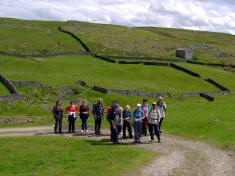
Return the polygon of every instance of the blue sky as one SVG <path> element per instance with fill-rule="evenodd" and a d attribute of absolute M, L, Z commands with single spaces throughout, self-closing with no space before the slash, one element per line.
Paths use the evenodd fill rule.
<path fill-rule="evenodd" d="M 226 0 L 222 1 L 214 0 L 0 0 L 0 17 L 11 17 L 25 19 L 50 20 L 76 20 L 93 22 L 117 24 L 131 26 L 145 26 L 168 27 L 213 31 L 229 33 L 235 35 L 235 0 Z"/>

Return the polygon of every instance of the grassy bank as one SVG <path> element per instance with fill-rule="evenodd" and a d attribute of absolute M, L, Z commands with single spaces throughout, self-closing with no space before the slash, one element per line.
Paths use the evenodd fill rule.
<path fill-rule="evenodd" d="M 90 56 L 62 56 L 45 58 L 41 61 L 37 61 L 29 59 L 21 59 L 14 57 L 0 56 L 0 60 L 6 61 L 0 65 L 1 73 L 6 76 L 10 80 L 24 80 L 39 81 L 46 85 L 61 86 L 71 86 L 78 80 L 86 81 L 90 85 L 96 85 L 107 88 L 114 89 L 120 89 L 139 90 L 149 92 L 167 92 L 178 96 L 183 93 L 188 92 L 213 91 L 218 91 L 219 89 L 198 78 L 189 75 L 185 73 L 170 67 L 158 66 L 134 65 L 125 65 L 109 63 Z"/>
<path fill-rule="evenodd" d="M 49 176 L 53 175 L 62 176 L 87 176 L 110 175 L 117 176 L 131 171 L 139 167 L 153 159 L 157 155 L 154 153 L 146 150 L 124 146 L 113 146 L 111 143 L 91 141 L 72 138 L 56 137 L 22 137 L 18 138 L 0 138 L 0 176 L 11 176 L 15 175 L 24 176 L 38 175 Z"/>
<path fill-rule="evenodd" d="M 234 94 L 230 96 L 226 96 L 222 95 L 220 96 L 216 96 L 215 102 L 207 103 L 198 103 L 176 104 L 172 104 L 168 106 L 167 116 L 164 122 L 163 127 L 166 131 L 172 134 L 177 135 L 183 136 L 191 138 L 198 140 L 206 141 L 210 143 L 218 144 L 221 146 L 229 148 L 234 145 L 235 139 L 235 121 L 234 119 L 235 115 L 234 106 L 235 98 Z"/>
<path fill-rule="evenodd" d="M 51 21 L 40 21 L 32 20 L 34 21 L 26 20 L 22 20 L 7 18 L 0 18 L 0 51 L 3 51 L 11 53 L 24 54 L 30 55 L 37 54 L 44 54 L 60 52 L 79 51 L 84 51 L 82 46 L 74 39 L 70 36 L 59 31 L 58 26 L 63 22 Z"/>
<path fill-rule="evenodd" d="M 6 85 L 3 85 L 0 81 L 0 96 L 2 95 L 6 95 L 11 93 L 10 92 L 5 86 Z"/>

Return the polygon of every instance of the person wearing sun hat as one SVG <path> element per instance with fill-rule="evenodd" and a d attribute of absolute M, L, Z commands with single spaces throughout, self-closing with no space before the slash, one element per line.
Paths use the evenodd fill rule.
<path fill-rule="evenodd" d="M 157 110 L 157 103 L 155 102 L 152 103 L 152 108 L 151 108 L 149 113 L 148 116 L 148 123 L 149 131 L 151 138 L 151 142 L 155 141 L 154 140 L 154 131 L 158 139 L 158 143 L 160 143 L 160 132 L 159 128 L 160 116 L 160 112 L 158 108 Z"/>
<path fill-rule="evenodd" d="M 162 133 L 161 128 L 162 123 L 165 117 L 166 111 L 166 107 L 167 107 L 165 102 L 164 102 L 162 97 L 160 96 L 158 99 L 157 105 L 157 109 L 159 109 L 161 117 L 160 120 L 159 125 L 160 133 Z"/>
<path fill-rule="evenodd" d="M 142 128 L 143 124 L 143 120 L 145 117 L 144 113 L 141 108 L 142 105 L 141 104 L 137 104 L 137 108 L 133 113 L 133 119 L 132 117 L 133 125 L 135 133 L 134 139 L 134 143 L 141 143 Z"/>

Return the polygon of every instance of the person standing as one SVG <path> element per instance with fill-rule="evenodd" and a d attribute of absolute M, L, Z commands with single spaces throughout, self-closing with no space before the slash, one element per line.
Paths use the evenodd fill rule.
<path fill-rule="evenodd" d="M 162 97 L 160 96 L 158 101 L 157 104 L 157 108 L 159 109 L 160 113 L 161 116 L 159 125 L 160 133 L 162 133 L 161 128 L 162 123 L 165 117 L 166 111 L 166 107 L 167 107 L 165 102 L 164 102 Z"/>
<path fill-rule="evenodd" d="M 157 104 L 158 103 L 154 102 L 152 103 L 152 107 L 149 113 L 148 118 L 148 125 L 149 131 L 151 138 L 151 142 L 155 141 L 154 140 L 154 131 L 158 139 L 158 143 L 160 143 L 160 131 L 159 127 L 160 117 L 160 112 L 158 108 L 157 110 Z"/>
<path fill-rule="evenodd" d="M 122 115 L 123 111 L 123 109 L 116 104 L 115 103 L 114 108 L 113 112 L 109 115 L 111 115 L 110 118 L 112 126 L 113 136 L 113 143 L 116 144 L 114 145 L 119 144 L 118 139 L 118 135 L 120 134 L 122 126 L 123 119 Z"/>
<path fill-rule="evenodd" d="M 145 117 L 144 113 L 141 108 L 141 104 L 137 104 L 137 108 L 133 113 L 133 118 L 132 118 L 134 130 L 135 131 L 134 142 L 135 143 L 141 143 L 142 128 L 143 124 L 143 120 Z"/>
<path fill-rule="evenodd" d="M 60 132 L 58 133 L 62 133 L 62 127 L 63 111 L 62 102 L 61 100 L 57 100 L 56 103 L 57 104 L 53 107 L 53 111 L 52 111 L 54 115 L 55 120 L 54 133 L 57 134 L 57 130 Z"/>
<path fill-rule="evenodd" d="M 70 105 L 66 108 L 66 112 L 68 112 L 69 129 L 69 131 L 67 132 L 72 133 L 70 132 L 74 133 L 75 129 L 76 113 L 79 109 L 78 108 L 74 103 L 74 101 L 70 101 Z"/>
<path fill-rule="evenodd" d="M 115 102 L 114 100 L 112 106 L 108 109 L 107 110 L 107 120 L 109 121 L 110 127 L 110 139 L 112 143 L 114 141 L 113 126 L 111 120 L 111 116 L 115 113 L 116 109 L 120 107 L 121 106 L 117 103 L 119 102 L 115 100 Z"/>
<path fill-rule="evenodd" d="M 130 110 L 130 105 L 126 105 L 126 107 L 124 111 L 123 112 L 123 139 L 124 139 L 128 138 L 126 136 L 126 128 L 128 128 L 129 138 L 131 139 L 133 138 L 132 133 L 132 127 L 130 121 L 132 116 Z"/>
<path fill-rule="evenodd" d="M 95 134 L 98 135 L 100 134 L 101 123 L 104 116 L 104 110 L 102 102 L 102 100 L 103 99 L 99 98 L 97 103 L 94 107 L 93 109 L 93 113 L 95 120 Z"/>
<path fill-rule="evenodd" d="M 148 116 L 150 109 L 150 105 L 148 105 L 148 103 L 147 99 L 144 99 L 143 102 L 142 108 L 141 108 L 144 113 L 145 118 L 143 119 L 142 134 L 142 135 L 147 136 L 148 121 Z"/>
<path fill-rule="evenodd" d="M 84 132 L 88 132 L 88 127 L 87 122 L 89 115 L 89 106 L 87 104 L 87 100 L 85 99 L 83 99 L 82 104 L 79 109 L 81 110 L 79 110 L 80 114 L 80 118 L 82 121 L 82 128 L 81 132 L 83 133 Z"/>

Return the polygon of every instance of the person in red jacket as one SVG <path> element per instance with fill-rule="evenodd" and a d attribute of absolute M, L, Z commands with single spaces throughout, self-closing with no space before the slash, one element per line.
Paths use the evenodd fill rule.
<path fill-rule="evenodd" d="M 80 110 L 78 109 L 77 105 L 74 104 L 74 101 L 70 101 L 70 105 L 66 108 L 66 112 L 68 112 L 69 129 L 69 133 L 72 133 L 70 132 L 74 133 L 75 129 L 76 113 L 76 112 Z"/>

